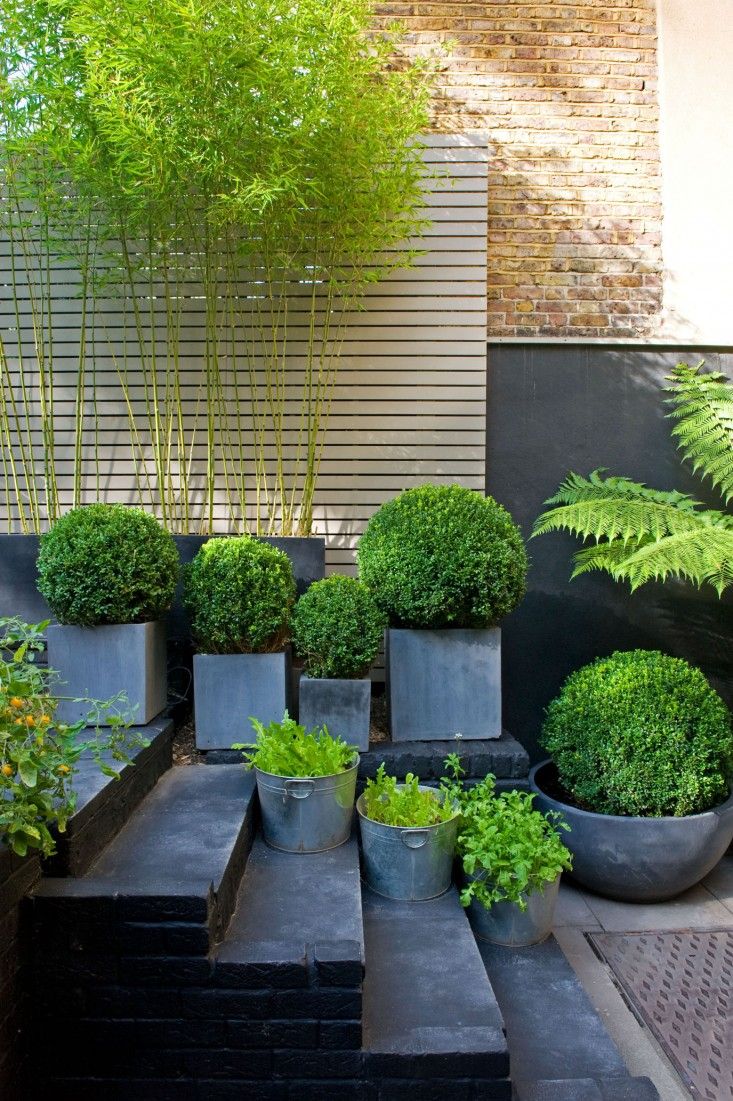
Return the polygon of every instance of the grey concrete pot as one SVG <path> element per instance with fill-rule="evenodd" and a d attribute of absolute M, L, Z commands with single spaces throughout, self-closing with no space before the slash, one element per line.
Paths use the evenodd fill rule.
<path fill-rule="evenodd" d="M 476 936 L 489 942 L 513 947 L 528 946 L 540 943 L 548 937 L 552 929 L 561 876 L 559 874 L 554 881 L 545 884 L 544 889 L 525 894 L 526 909 L 522 910 L 516 903 L 505 901 L 494 903 L 489 909 L 473 899 L 467 910 L 469 920 Z"/>
<path fill-rule="evenodd" d="M 123 691 L 134 710 L 135 724 L 147 724 L 165 708 L 167 700 L 166 630 L 164 621 L 142 623 L 85 627 L 55 624 L 49 626 L 47 634 L 49 668 L 57 669 L 61 676 L 60 692 L 69 697 L 89 697 L 103 701 Z M 88 705 L 62 699 L 57 714 L 63 721 L 71 723 L 85 717 L 89 711 Z"/>
<path fill-rule="evenodd" d="M 256 737 L 249 720 L 252 716 L 266 725 L 274 721 L 282 721 L 284 711 L 290 708 L 290 648 L 275 653 L 259 654 L 195 655 L 193 660 L 196 745 L 201 750 L 228 749 L 235 743 L 253 742 Z"/>
<path fill-rule="evenodd" d="M 299 690 L 299 722 L 309 730 L 315 727 L 325 725 L 332 736 L 338 736 L 361 750 L 369 750 L 371 683 L 369 679 L 317 679 L 303 674 L 300 679 Z"/>
<path fill-rule="evenodd" d="M 352 825 L 358 765 L 358 754 L 353 766 L 338 774 L 308 778 L 280 776 L 255 769 L 265 842 L 271 847 L 282 851 L 304 853 L 322 852 L 342 845 L 349 839 Z"/>
<path fill-rule="evenodd" d="M 530 787 L 536 795 L 535 807 L 544 813 L 554 811 L 561 812 L 572 832 L 563 832 L 562 840 L 573 855 L 572 879 L 597 893 L 618 900 L 633 902 L 652 902 L 670 899 L 698 883 L 721 859 L 733 839 L 733 793 L 723 804 L 704 813 L 682 817 L 666 817 L 656 818 L 604 815 L 578 809 L 547 794 L 546 786 L 557 775 L 555 765 L 549 760 L 535 766 L 530 773 Z"/>
<path fill-rule="evenodd" d="M 468 739 L 495 739 L 501 736 L 501 633 L 499 628 L 424 630 L 389 628 L 386 633 L 386 687 L 390 729 L 393 741 L 442 740 L 460 735 Z"/>
<path fill-rule="evenodd" d="M 35 623 L 54 618 L 43 596 L 38 592 L 36 563 L 39 549 L 39 536 L 31 534 L 2 534 L 0 538 L 0 617 L 10 617 L 17 616 L 27 623 Z"/>

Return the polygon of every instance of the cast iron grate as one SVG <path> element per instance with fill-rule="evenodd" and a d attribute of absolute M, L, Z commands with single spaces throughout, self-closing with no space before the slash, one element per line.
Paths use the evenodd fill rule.
<path fill-rule="evenodd" d="M 656 1037 L 694 1097 L 706 1101 L 733 1101 L 733 931 L 713 930 L 630 934 L 588 933 L 589 940 L 610 968 L 623 993 Z"/>

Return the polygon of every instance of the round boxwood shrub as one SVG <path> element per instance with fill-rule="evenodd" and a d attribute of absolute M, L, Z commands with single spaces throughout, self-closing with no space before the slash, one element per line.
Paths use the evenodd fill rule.
<path fill-rule="evenodd" d="M 508 512 L 492 498 L 457 485 L 439 486 L 427 485 L 408 490 L 383 505 L 371 519 L 357 549 L 360 575 L 393 626 L 417 628 L 472 627 L 493 626 L 517 606 L 525 592 L 527 558 L 522 535 Z"/>
<path fill-rule="evenodd" d="M 290 561 L 285 553 L 268 544 L 246 535 L 239 537 L 211 539 L 203 545 L 185 571 L 184 601 L 189 614 L 192 633 L 199 653 L 231 653 L 272 652 L 281 648 L 288 639 L 291 610 L 295 595 L 295 583 Z"/>
<path fill-rule="evenodd" d="M 636 650 L 601 658 L 571 674 L 557 697 L 548 705 L 541 740 L 557 765 L 560 783 L 581 807 L 603 814 L 661 817 L 701 813 L 727 799 L 733 767 L 733 737 L 728 709 L 700 671 L 683 660 L 654 651 Z"/>
<path fill-rule="evenodd" d="M 358 678 L 366 674 L 377 655 L 386 622 L 385 617 L 364 585 L 354 578 L 340 575 L 332 575 L 311 585 L 296 604 L 293 619 L 293 638 L 297 653 L 305 659 L 305 669 L 309 676 L 317 678 Z"/>
<path fill-rule="evenodd" d="M 59 622 L 82 626 L 136 623 L 157 620 L 171 607 L 179 572 L 179 559 L 174 541 L 151 514 L 125 505 L 97 503 L 76 508 L 65 514 L 41 537 L 38 561 L 38 587 Z"/>

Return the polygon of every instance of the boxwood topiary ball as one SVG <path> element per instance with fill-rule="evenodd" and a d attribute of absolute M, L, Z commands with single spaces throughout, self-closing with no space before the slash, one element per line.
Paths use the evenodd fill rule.
<path fill-rule="evenodd" d="M 360 575 L 393 626 L 415 628 L 492 627 L 517 606 L 526 590 L 527 557 L 522 535 L 508 512 L 490 497 L 457 485 L 441 486 L 427 485 L 408 490 L 383 505 L 371 519 L 360 541 L 357 553 Z"/>
<path fill-rule="evenodd" d="M 341 575 L 333 575 L 312 584 L 296 604 L 293 617 L 293 638 L 297 652 L 304 658 L 307 675 L 316 678 L 358 678 L 366 674 L 377 655 L 386 623 L 385 617 L 364 585 L 354 578 Z"/>
<path fill-rule="evenodd" d="M 59 622 L 82 626 L 135 623 L 158 620 L 171 606 L 179 573 L 179 559 L 174 541 L 151 514 L 124 505 L 97 503 L 73 509 L 60 518 L 49 531 L 41 536 L 38 563 L 38 587 Z"/>
<path fill-rule="evenodd" d="M 728 709 L 700 671 L 682 660 L 654 651 L 634 650 L 601 658 L 571 674 L 557 697 L 547 707 L 541 741 L 556 763 L 561 783 L 581 807 L 603 814 L 645 816 L 681 816 L 703 812 L 727 799 L 733 770 L 733 737 Z"/>
<path fill-rule="evenodd" d="M 229 653 L 272 652 L 281 648 L 289 637 L 290 615 L 295 596 L 295 583 L 290 561 L 285 553 L 250 536 L 214 538 L 204 544 L 184 572 L 184 602 L 189 613 L 192 633 L 199 653 Z"/>

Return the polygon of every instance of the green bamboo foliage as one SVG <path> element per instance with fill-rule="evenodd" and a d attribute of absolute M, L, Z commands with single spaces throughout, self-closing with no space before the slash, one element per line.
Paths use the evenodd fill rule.
<path fill-rule="evenodd" d="M 0 30 L 6 55 L 5 84 L 11 119 L 26 115 L 12 142 L 4 122 L 2 162 L 13 149 L 50 167 L 55 197 L 44 204 L 56 236 L 72 236 L 81 277 L 83 309 L 78 371 L 74 498 L 83 492 L 81 469 L 85 446 L 98 470 L 98 396 L 91 347 L 112 362 L 127 416 L 139 503 L 154 511 L 171 531 L 210 531 L 223 509 L 232 530 L 309 535 L 346 319 L 361 305 L 367 286 L 412 261 L 423 223 L 421 182 L 425 172 L 418 135 L 426 126 L 432 64 L 399 58 L 399 28 L 373 34 L 368 0 L 155 0 L 6 0 Z M 33 368 L 43 394 L 43 500 L 50 519 L 59 505 L 54 479 L 53 357 L 48 316 L 40 311 L 41 358 Z M 4 477 L 9 493 L 34 494 L 38 475 L 7 397 L 1 401 Z M 201 316 L 203 356 L 192 386 L 187 327 L 194 310 Z M 106 322 L 114 303 L 123 320 L 121 342 Z M 72 201 L 76 214 L 69 220 L 63 209 Z"/>

